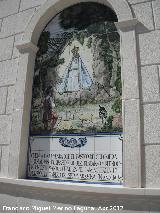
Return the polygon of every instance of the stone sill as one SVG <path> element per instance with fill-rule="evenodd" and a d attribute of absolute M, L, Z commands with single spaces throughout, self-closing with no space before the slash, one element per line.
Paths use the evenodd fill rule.
<path fill-rule="evenodd" d="M 106 185 L 96 184 L 91 185 L 91 184 L 78 183 L 64 182 L 66 183 L 59 182 L 47 181 L 37 180 L 17 179 L 4 178 L 0 178 L 0 183 L 18 185 L 16 186 L 32 187 L 36 189 L 37 188 L 53 190 L 72 191 L 77 192 L 81 192 L 96 193 L 110 195 L 124 196 L 128 195 L 133 196 L 141 196 L 145 197 L 150 196 L 160 196 L 160 188 L 129 188 L 121 186 Z"/>

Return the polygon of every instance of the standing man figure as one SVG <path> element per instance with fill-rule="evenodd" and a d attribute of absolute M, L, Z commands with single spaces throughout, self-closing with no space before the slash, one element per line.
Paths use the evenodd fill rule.
<path fill-rule="evenodd" d="M 53 130 L 54 127 L 57 121 L 58 117 L 58 116 L 55 110 L 55 104 L 53 96 L 53 89 L 51 86 L 46 89 L 46 97 L 44 98 L 43 107 L 44 111 L 43 113 L 43 117 L 44 129 L 47 130 L 51 130 L 49 131 Z M 49 127 L 50 125 L 50 129 Z"/>

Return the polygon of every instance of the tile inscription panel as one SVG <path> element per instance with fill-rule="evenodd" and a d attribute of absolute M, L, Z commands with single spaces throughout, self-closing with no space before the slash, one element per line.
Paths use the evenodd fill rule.
<path fill-rule="evenodd" d="M 108 135 L 106 136 L 71 136 L 55 138 L 56 137 L 49 137 L 45 138 L 41 137 L 31 137 L 30 142 L 29 162 L 28 167 L 28 177 L 48 179 L 74 180 L 76 181 L 103 182 L 115 184 L 121 184 L 123 179 L 122 176 L 122 135 Z"/>

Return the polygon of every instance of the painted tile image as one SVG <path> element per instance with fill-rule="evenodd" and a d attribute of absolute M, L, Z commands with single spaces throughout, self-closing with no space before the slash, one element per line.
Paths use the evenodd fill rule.
<path fill-rule="evenodd" d="M 39 49 L 36 59 L 33 89 L 33 93 L 31 117 L 31 134 L 62 133 L 85 133 L 108 132 L 122 132 L 122 122 L 121 99 L 122 89 L 121 84 L 120 49 L 120 40 L 119 35 L 112 20 L 114 20 L 114 15 L 110 12 L 106 13 L 101 5 L 101 13 L 94 13 L 98 6 L 90 3 L 91 9 L 85 10 L 86 14 L 82 13 L 87 6 L 86 3 L 82 3 L 64 10 L 51 20 L 42 33 L 38 43 Z M 83 15 L 79 16 L 80 12 Z"/>
<path fill-rule="evenodd" d="M 66 9 L 60 13 L 50 21 L 42 33 L 38 43 L 39 50 L 36 57 L 33 89 L 33 93 L 31 115 L 31 131 L 29 143 L 28 158 L 28 178 L 34 178 L 50 180 L 72 181 L 111 184 L 116 184 L 121 185 L 123 181 L 122 166 L 122 142 L 123 138 L 120 132 L 122 132 L 122 121 L 121 98 L 122 93 L 121 80 L 120 53 L 120 39 L 114 23 L 117 19 L 114 13 L 108 8 L 96 3 L 81 3 Z"/>
<path fill-rule="evenodd" d="M 30 138 L 30 146 L 28 168 L 28 177 L 33 178 L 37 178 L 53 180 L 74 181 L 79 181 L 84 182 L 116 184 L 121 185 L 123 181 L 122 168 L 122 141 L 119 134 L 108 137 L 104 136 L 96 137 L 92 136 L 88 137 L 84 136 L 71 136 L 56 138 L 52 137 L 48 137 L 42 138 L 37 136 Z M 95 142 L 98 146 L 98 148 L 95 148 Z M 115 148 L 115 145 L 119 145 Z"/>

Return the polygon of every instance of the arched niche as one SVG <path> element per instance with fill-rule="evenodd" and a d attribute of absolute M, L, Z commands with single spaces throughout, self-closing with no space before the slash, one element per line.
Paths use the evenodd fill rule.
<path fill-rule="evenodd" d="M 141 144 L 140 140 L 141 136 L 140 119 L 139 81 L 138 77 L 137 54 L 136 33 L 135 29 L 137 21 L 133 16 L 129 6 L 126 0 L 109 0 L 105 1 L 101 0 L 93 1 L 94 2 L 101 3 L 113 9 L 117 15 L 118 19 L 116 25 L 119 30 L 121 38 L 121 57 L 122 79 L 122 86 L 123 84 L 122 93 L 123 117 L 124 143 L 123 148 L 124 157 L 123 155 L 124 175 L 124 185 L 130 187 L 141 187 Z M 32 86 L 34 70 L 35 56 L 38 49 L 36 46 L 41 32 L 46 25 L 54 16 L 67 7 L 80 2 L 88 2 L 86 1 L 77 1 L 73 0 L 69 1 L 65 1 L 61 0 L 57 1 L 53 0 L 48 0 L 32 17 L 26 29 L 21 43 L 16 46 L 20 52 L 19 70 L 18 74 L 16 90 L 16 95 L 14 104 L 13 131 L 14 136 L 11 142 L 11 151 L 14 146 L 15 153 L 10 156 L 9 177 L 24 178 L 26 174 L 28 140 L 30 116 L 30 109 L 32 93 Z M 12 166 L 13 161 L 16 163 Z"/>
<path fill-rule="evenodd" d="M 47 25 L 41 34 L 37 45 L 39 49 L 37 53 L 35 63 L 32 95 L 31 118 L 29 142 L 28 178 L 34 178 L 69 181 L 90 182 L 117 185 L 122 185 L 123 181 L 122 172 L 122 112 L 121 101 L 122 95 L 120 51 L 120 36 L 114 23 L 117 22 L 117 16 L 110 8 L 98 3 L 92 2 L 83 2 L 74 5 L 63 10 L 52 19 Z M 39 163 L 35 164 L 37 160 L 43 162 L 48 162 L 44 169 L 39 170 Z M 60 156 L 65 165 L 60 165 L 59 160 Z M 112 169 L 109 165 L 114 165 Z"/>

